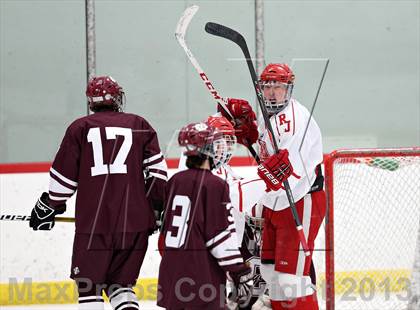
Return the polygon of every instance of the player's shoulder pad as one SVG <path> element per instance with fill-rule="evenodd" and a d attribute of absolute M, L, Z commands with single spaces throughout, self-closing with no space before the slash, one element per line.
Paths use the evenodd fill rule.
<path fill-rule="evenodd" d="M 66 131 L 66 135 L 77 136 L 78 134 L 78 133 L 82 132 L 85 127 L 89 116 L 84 116 L 76 119 L 69 124 Z"/>
<path fill-rule="evenodd" d="M 309 117 L 310 113 L 308 109 L 309 108 L 307 108 L 297 100 L 296 99 L 292 99 L 291 101 L 291 105 L 293 105 L 293 109 L 299 114 L 300 114 L 304 115 L 307 119 Z"/>

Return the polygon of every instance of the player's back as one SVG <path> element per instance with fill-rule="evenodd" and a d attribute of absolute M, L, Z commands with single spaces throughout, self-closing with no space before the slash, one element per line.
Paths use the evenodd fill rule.
<path fill-rule="evenodd" d="M 132 114 L 108 111 L 110 112 L 99 112 L 79 119 L 70 124 L 53 164 L 53 169 L 71 180 L 77 180 L 76 219 L 76 232 L 83 233 L 133 232 L 147 230 L 153 227 L 154 219 L 153 212 L 146 199 L 145 184 L 143 172 L 143 167 L 145 160 L 161 156 L 155 131 L 142 117 Z"/>
<path fill-rule="evenodd" d="M 187 305 L 180 302 L 174 288 L 178 287 L 180 296 L 190 296 L 194 293 L 197 297 L 186 302 L 190 306 L 199 306 L 204 302 L 198 298 L 198 290 L 205 285 L 215 287 L 218 295 L 220 290 L 219 285 L 226 281 L 225 274 L 218 264 L 218 260 L 210 253 L 209 243 L 233 224 L 228 221 L 229 191 L 226 182 L 212 174 L 210 170 L 196 169 L 189 169 L 177 173 L 169 181 L 167 187 L 167 203 L 163 231 L 163 235 L 165 242 L 164 252 L 160 266 L 159 285 L 162 290 L 163 298 L 158 305 L 165 306 L 183 306 Z"/>

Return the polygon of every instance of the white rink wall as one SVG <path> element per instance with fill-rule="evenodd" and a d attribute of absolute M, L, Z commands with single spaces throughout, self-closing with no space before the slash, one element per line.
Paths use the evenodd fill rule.
<path fill-rule="evenodd" d="M 30 230 L 28 222 L 14 221 L 0 221 L 0 283 L 8 283 L 10 279 L 19 282 L 23 282 L 24 278 L 31 278 L 33 282 L 56 281 L 69 280 L 74 230 L 74 223 L 57 223 L 52 231 L 43 232 Z M 0 174 L 0 214 L 29 215 L 36 201 L 42 192 L 48 189 L 49 173 L 18 173 L 16 174 Z M 157 248 L 157 233 L 149 238 L 149 248 L 141 271 L 140 278 L 157 278 L 160 257 Z M 244 177 L 255 171 L 255 167 L 236 167 L 235 171 Z M 74 217 L 74 196 L 67 202 L 67 211 L 63 216 Z M 176 169 L 170 169 L 169 176 L 174 173 Z"/>
<path fill-rule="evenodd" d="M 336 257 L 335 261 L 336 271 L 387 269 L 410 269 L 414 261 L 414 248 L 418 230 L 420 211 L 420 188 L 415 189 L 410 198 L 403 201 L 405 184 L 395 184 L 394 177 L 404 172 L 409 180 L 418 180 L 418 170 L 407 167 L 394 172 L 381 170 L 379 177 L 383 180 L 392 180 L 379 185 L 382 187 L 379 197 L 373 198 L 371 192 L 364 193 L 356 188 L 350 187 L 354 192 L 348 192 L 352 198 L 345 198 L 348 204 L 335 208 L 335 217 Z M 32 231 L 26 222 L 0 221 L 0 255 L 1 259 L 0 276 L 0 283 L 8 283 L 10 279 L 20 282 L 29 277 L 33 282 L 56 281 L 68 280 L 72 251 L 72 244 L 74 232 L 74 223 L 57 223 L 53 230 L 48 232 Z M 34 204 L 40 193 L 48 188 L 49 173 L 21 173 L 17 174 L 0 174 L 0 214 L 29 215 Z M 149 240 L 149 248 L 139 278 L 156 278 L 160 259 L 157 249 L 157 235 L 153 235 Z M 357 169 L 346 164 L 348 171 L 357 178 L 363 179 L 363 189 L 377 181 L 373 177 L 378 177 L 377 168 L 359 165 Z M 316 268 L 321 274 L 324 270 L 324 235 L 322 226 L 317 243 L 317 250 L 314 256 Z M 246 178 L 255 174 L 255 167 L 233 167 L 234 171 Z M 74 197 L 68 202 L 68 210 L 63 216 L 74 216 Z M 391 245 L 393 256 L 385 254 Z M 393 191 L 398 185 L 400 191 L 397 196 Z M 401 208 L 387 207 L 392 202 Z M 374 235 L 374 231 L 379 231 L 379 235 Z M 170 175 L 176 171 L 171 168 Z"/>

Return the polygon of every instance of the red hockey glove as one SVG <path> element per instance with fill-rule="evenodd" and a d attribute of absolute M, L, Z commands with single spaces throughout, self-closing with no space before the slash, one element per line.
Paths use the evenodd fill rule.
<path fill-rule="evenodd" d="M 293 168 L 290 162 L 288 157 L 288 153 L 287 149 L 283 150 L 279 150 L 279 153 L 273 155 L 268 158 L 262 163 L 258 167 L 257 173 L 260 177 L 266 184 L 269 190 L 277 191 L 281 188 L 281 184 L 293 173 Z"/>
<path fill-rule="evenodd" d="M 235 120 L 238 119 L 246 120 L 251 121 L 255 121 L 256 117 L 255 113 L 247 100 L 232 98 L 228 98 L 228 108 Z"/>
<path fill-rule="evenodd" d="M 235 129 L 235 135 L 237 138 L 238 143 L 239 143 L 246 146 L 254 144 L 258 139 L 258 133 L 257 126 L 254 121 L 253 123 L 245 124 L 238 124 L 234 127 Z"/>
<path fill-rule="evenodd" d="M 237 137 L 238 143 L 242 144 L 246 146 L 254 144 L 258 138 L 258 132 L 256 122 L 256 116 L 249 103 L 245 100 L 232 98 L 228 98 L 228 102 L 227 106 L 234 119 L 234 123 L 235 135 Z M 218 110 L 224 117 L 231 118 L 219 105 Z"/>

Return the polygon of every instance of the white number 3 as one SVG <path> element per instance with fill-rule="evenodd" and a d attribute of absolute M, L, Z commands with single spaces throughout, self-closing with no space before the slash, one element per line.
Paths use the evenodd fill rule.
<path fill-rule="evenodd" d="M 104 164 L 102 143 L 100 129 L 99 127 L 91 128 L 90 129 L 87 136 L 87 141 L 92 143 L 94 161 L 94 165 L 91 169 L 91 175 L 94 176 L 106 174 L 123 174 L 127 173 L 127 167 L 125 161 L 131 148 L 132 144 L 132 131 L 130 128 L 114 127 L 105 127 L 106 137 L 108 140 L 115 139 L 119 136 L 123 136 L 124 140 L 117 154 L 113 163 L 109 165 Z"/>
<path fill-rule="evenodd" d="M 170 231 L 167 232 L 165 240 L 165 243 L 167 247 L 179 248 L 183 246 L 185 242 L 188 226 L 187 222 L 188 222 L 190 216 L 191 202 L 189 196 L 180 195 L 176 195 L 173 200 L 172 207 L 172 211 L 175 211 L 179 205 L 181 208 L 181 215 L 173 215 L 171 226 L 177 229 L 177 233 L 173 233 Z"/>

